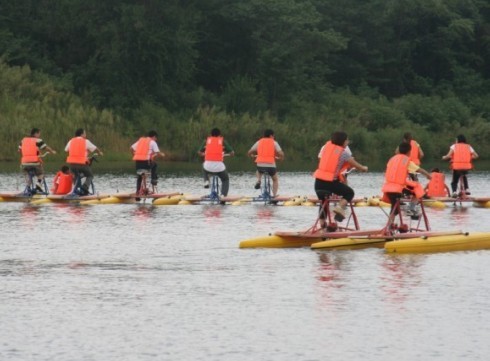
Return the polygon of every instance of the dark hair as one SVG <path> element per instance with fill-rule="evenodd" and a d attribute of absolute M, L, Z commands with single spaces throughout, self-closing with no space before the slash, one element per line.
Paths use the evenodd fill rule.
<path fill-rule="evenodd" d="M 464 135 L 460 134 L 461 135 L 458 135 L 456 139 L 457 139 L 457 143 L 466 143 L 466 139 Z"/>
<path fill-rule="evenodd" d="M 30 135 L 33 136 L 41 131 L 39 130 L 41 129 L 36 128 L 32 128 Z"/>
<path fill-rule="evenodd" d="M 274 131 L 271 129 L 266 129 L 264 132 L 264 137 L 269 137 L 274 135 Z"/>
<path fill-rule="evenodd" d="M 67 173 L 69 172 L 69 167 L 66 165 L 65 165 L 61 167 L 61 171 L 66 174 Z"/>
<path fill-rule="evenodd" d="M 158 137 L 158 135 L 156 131 L 154 130 L 150 130 L 148 133 L 148 137 Z"/>
<path fill-rule="evenodd" d="M 411 134 L 410 132 L 406 132 L 405 134 L 404 132 L 403 138 L 406 142 L 410 142 L 413 139 Z"/>
<path fill-rule="evenodd" d="M 76 136 L 80 136 L 84 133 L 84 129 L 82 128 L 80 128 L 76 130 L 75 135 Z"/>
<path fill-rule="evenodd" d="M 341 131 L 337 131 L 333 133 L 331 137 L 331 142 L 336 145 L 341 146 L 343 146 L 348 137 L 346 132 Z"/>
<path fill-rule="evenodd" d="M 220 130 L 217 128 L 213 128 L 211 131 L 211 136 L 220 136 L 221 134 Z"/>
<path fill-rule="evenodd" d="M 431 171 L 431 172 L 440 173 L 440 169 L 438 168 L 433 168 Z"/>
<path fill-rule="evenodd" d="M 405 155 L 409 153 L 410 152 L 412 147 L 411 147 L 410 143 L 401 143 L 398 148 L 400 154 L 405 154 Z"/>

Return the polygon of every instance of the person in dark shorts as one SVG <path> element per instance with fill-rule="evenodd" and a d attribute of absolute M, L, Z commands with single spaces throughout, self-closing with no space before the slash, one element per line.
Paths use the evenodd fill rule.
<path fill-rule="evenodd" d="M 323 201 L 329 194 L 334 194 L 342 197 L 337 206 L 332 210 L 335 214 L 335 219 L 340 222 L 346 217 L 345 210 L 349 202 L 351 202 L 354 196 L 354 190 L 346 184 L 341 182 L 339 178 L 340 172 L 343 166 L 347 163 L 360 171 L 364 172 L 368 172 L 368 167 L 360 164 L 352 157 L 352 153 L 347 148 L 349 141 L 346 132 L 337 131 L 332 134 L 330 141 L 329 139 L 322 149 L 318 167 L 314 174 L 315 180 L 315 191 L 319 199 Z M 323 225 L 324 221 L 321 219 Z"/>

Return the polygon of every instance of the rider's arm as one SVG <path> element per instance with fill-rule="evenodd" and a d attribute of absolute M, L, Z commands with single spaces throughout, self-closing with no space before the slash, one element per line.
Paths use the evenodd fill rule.
<path fill-rule="evenodd" d="M 224 149 L 225 153 L 231 155 L 229 156 L 234 156 L 234 151 L 233 149 L 225 139 L 224 142 Z"/>
<path fill-rule="evenodd" d="M 353 157 L 352 157 L 348 159 L 347 162 L 348 163 L 355 168 L 362 172 L 367 172 L 369 167 L 362 165 L 356 161 Z"/>
<path fill-rule="evenodd" d="M 430 180 L 431 178 L 431 174 L 422 168 L 420 168 L 419 167 L 418 172 L 426 176 L 426 178 Z"/>
<path fill-rule="evenodd" d="M 276 140 L 274 144 L 275 147 L 276 159 L 280 160 L 284 160 L 284 153 L 281 148 L 279 144 L 278 144 Z"/>
<path fill-rule="evenodd" d="M 202 143 L 202 144 L 197 153 L 199 156 L 203 156 L 205 155 L 204 151 L 205 152 L 206 141 L 205 139 Z"/>
<path fill-rule="evenodd" d="M 46 145 L 45 149 L 50 153 L 52 154 L 56 154 L 56 151 L 54 150 L 50 147 Z"/>
<path fill-rule="evenodd" d="M 419 159 L 422 159 L 424 156 L 425 155 L 421 147 L 419 146 L 421 145 L 418 145 L 419 149 Z"/>
<path fill-rule="evenodd" d="M 446 160 L 451 159 L 451 157 L 453 154 L 454 153 L 453 149 L 450 148 L 449 152 L 444 156 L 443 155 L 442 160 Z"/>
<path fill-rule="evenodd" d="M 480 157 L 479 156 L 473 148 L 471 146 L 472 153 L 471 151 L 471 155 L 472 159 L 476 159 Z"/>
<path fill-rule="evenodd" d="M 247 153 L 248 156 L 253 158 L 257 153 L 258 145 L 258 140 L 250 149 Z"/>

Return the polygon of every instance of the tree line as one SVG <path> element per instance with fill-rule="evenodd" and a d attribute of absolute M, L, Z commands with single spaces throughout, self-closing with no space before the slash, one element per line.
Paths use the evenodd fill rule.
<path fill-rule="evenodd" d="M 104 0 L 0 0 L 0 54 L 1 60 L 0 118 L 3 141 L 12 143 L 34 123 L 66 137 L 80 123 L 116 151 L 126 148 L 119 144 L 155 127 L 161 135 L 160 142 L 177 159 L 193 159 L 196 146 L 212 126 L 219 126 L 239 150 L 245 150 L 267 125 L 273 128 L 292 159 L 310 159 L 333 130 L 342 128 L 349 132 L 354 141 L 353 148 L 365 159 L 377 159 L 389 156 L 405 131 L 413 131 L 429 157 L 437 158 L 458 133 L 464 133 L 483 157 L 488 154 L 490 133 L 490 4 L 484 0 L 343 0 L 204 0 Z M 66 131 L 55 124 L 71 125 Z"/>

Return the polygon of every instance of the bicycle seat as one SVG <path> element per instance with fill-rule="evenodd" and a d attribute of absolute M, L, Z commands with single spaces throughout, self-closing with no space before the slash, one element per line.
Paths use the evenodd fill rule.
<path fill-rule="evenodd" d="M 319 199 L 323 200 L 331 198 L 333 194 L 331 191 L 327 191 L 321 190 L 322 191 L 318 191 L 318 195 Z"/>
<path fill-rule="evenodd" d="M 136 174 L 140 176 L 145 175 L 146 175 L 150 174 L 150 170 L 146 169 L 137 169 Z"/>

